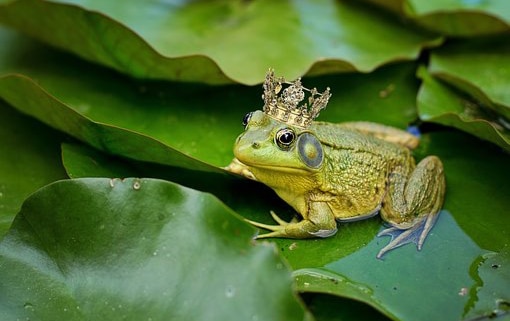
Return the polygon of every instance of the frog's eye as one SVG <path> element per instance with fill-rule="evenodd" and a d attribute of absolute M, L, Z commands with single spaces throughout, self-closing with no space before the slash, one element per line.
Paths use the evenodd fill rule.
<path fill-rule="evenodd" d="M 246 114 L 243 118 L 242 124 L 246 130 L 246 127 L 248 123 L 251 118 L 252 114 L 252 112 L 250 112 Z"/>
<path fill-rule="evenodd" d="M 290 148 L 290 147 L 293 143 L 295 139 L 295 135 L 293 131 L 291 129 L 285 128 L 278 131 L 275 137 L 275 140 L 277 144 L 281 149 L 286 150 Z"/>

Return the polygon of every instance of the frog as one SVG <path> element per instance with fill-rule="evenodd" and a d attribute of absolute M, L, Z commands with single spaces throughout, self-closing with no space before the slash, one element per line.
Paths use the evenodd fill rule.
<path fill-rule="evenodd" d="M 411 242 L 420 250 L 437 219 L 443 205 L 445 190 L 445 178 L 443 164 L 437 156 L 431 155 L 416 162 L 412 152 L 419 144 L 419 138 L 404 130 L 373 122 L 359 121 L 336 123 L 315 120 L 319 110 L 324 109 L 330 95 L 329 90 L 320 96 L 315 88 L 311 91 L 311 112 L 307 112 L 307 106 L 297 106 L 303 99 L 303 88 L 300 81 L 286 83 L 283 78 L 275 78 L 274 73 L 268 73 L 264 87 L 265 104 L 263 110 L 256 110 L 245 115 L 243 122 L 244 130 L 235 141 L 233 150 L 234 158 L 225 169 L 231 172 L 262 183 L 270 188 L 299 214 L 290 221 L 285 221 L 272 211 L 269 212 L 276 224 L 268 224 L 247 220 L 249 224 L 269 232 L 257 235 L 256 239 L 271 238 L 290 238 L 294 239 L 325 238 L 337 234 L 338 224 L 367 219 L 379 214 L 388 227 L 379 232 L 377 236 L 391 236 L 389 243 L 380 250 L 376 257 L 380 259 L 389 251 Z M 287 88 L 281 96 L 282 84 L 291 84 Z"/>

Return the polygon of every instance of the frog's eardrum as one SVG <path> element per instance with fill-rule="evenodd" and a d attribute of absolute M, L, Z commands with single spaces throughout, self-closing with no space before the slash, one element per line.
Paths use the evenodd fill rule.
<path fill-rule="evenodd" d="M 315 136 L 309 133 L 304 133 L 299 136 L 297 143 L 299 158 L 309 167 L 315 169 L 320 167 L 322 163 L 324 158 L 322 146 L 321 144 Z"/>

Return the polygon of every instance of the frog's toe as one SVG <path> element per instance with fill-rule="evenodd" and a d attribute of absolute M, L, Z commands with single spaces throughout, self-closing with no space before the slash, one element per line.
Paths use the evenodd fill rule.
<path fill-rule="evenodd" d="M 249 220 L 245 219 L 246 222 L 256 227 L 272 231 L 277 231 L 282 229 L 284 227 L 281 225 L 273 225 L 265 224 Z"/>
<path fill-rule="evenodd" d="M 256 239 L 264 238 L 277 237 L 283 236 L 285 233 L 284 231 L 286 226 L 293 223 L 292 222 L 287 222 L 280 218 L 275 212 L 271 211 L 270 212 L 271 216 L 278 225 L 273 225 L 265 224 L 249 220 L 245 220 L 245 221 L 254 226 L 260 228 L 271 231 L 271 232 L 263 234 L 257 236 Z"/>
<path fill-rule="evenodd" d="M 285 222 L 283 222 L 287 224 L 285 225 L 273 225 L 265 224 L 249 220 L 245 220 L 245 221 L 254 226 L 263 229 L 271 231 L 271 232 L 266 233 L 257 235 L 255 239 L 269 238 L 278 237 L 287 237 L 287 232 L 286 234 L 285 227 L 289 224 Z"/>
<path fill-rule="evenodd" d="M 281 226 L 285 226 L 291 223 L 293 222 L 291 221 L 290 223 L 285 221 L 278 216 L 274 211 L 270 211 L 270 213 L 273 219 Z"/>
<path fill-rule="evenodd" d="M 381 258 L 389 251 L 409 243 L 413 243 L 416 244 L 418 250 L 421 250 L 424 242 L 432 227 L 433 227 L 438 215 L 429 215 L 409 228 L 404 229 L 394 226 L 383 230 L 376 236 L 390 236 L 391 240 L 385 247 L 381 249 L 377 255 L 377 258 Z"/>

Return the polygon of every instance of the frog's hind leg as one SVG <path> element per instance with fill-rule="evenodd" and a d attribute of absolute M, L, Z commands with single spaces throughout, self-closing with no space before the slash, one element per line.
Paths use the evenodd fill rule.
<path fill-rule="evenodd" d="M 381 210 L 381 215 L 384 220 L 393 226 L 380 232 L 377 236 L 383 236 L 388 235 L 393 239 L 378 253 L 377 257 L 381 258 L 386 252 L 411 242 L 415 243 L 420 251 L 427 236 L 434 225 L 443 204 L 445 188 L 445 182 L 442 163 L 436 156 L 429 156 L 421 161 L 408 177 L 405 173 L 394 173 L 390 175 L 388 192 Z"/>
<path fill-rule="evenodd" d="M 396 248 L 412 242 L 416 244 L 418 249 L 420 251 L 426 238 L 432 227 L 433 227 L 438 216 L 437 213 L 434 215 L 429 215 L 424 218 L 418 219 L 415 225 L 407 229 L 394 226 L 388 228 L 378 233 L 377 237 L 384 236 L 391 236 L 391 241 L 382 249 L 381 249 L 377 255 L 377 258 L 382 258 L 387 252 Z"/>

